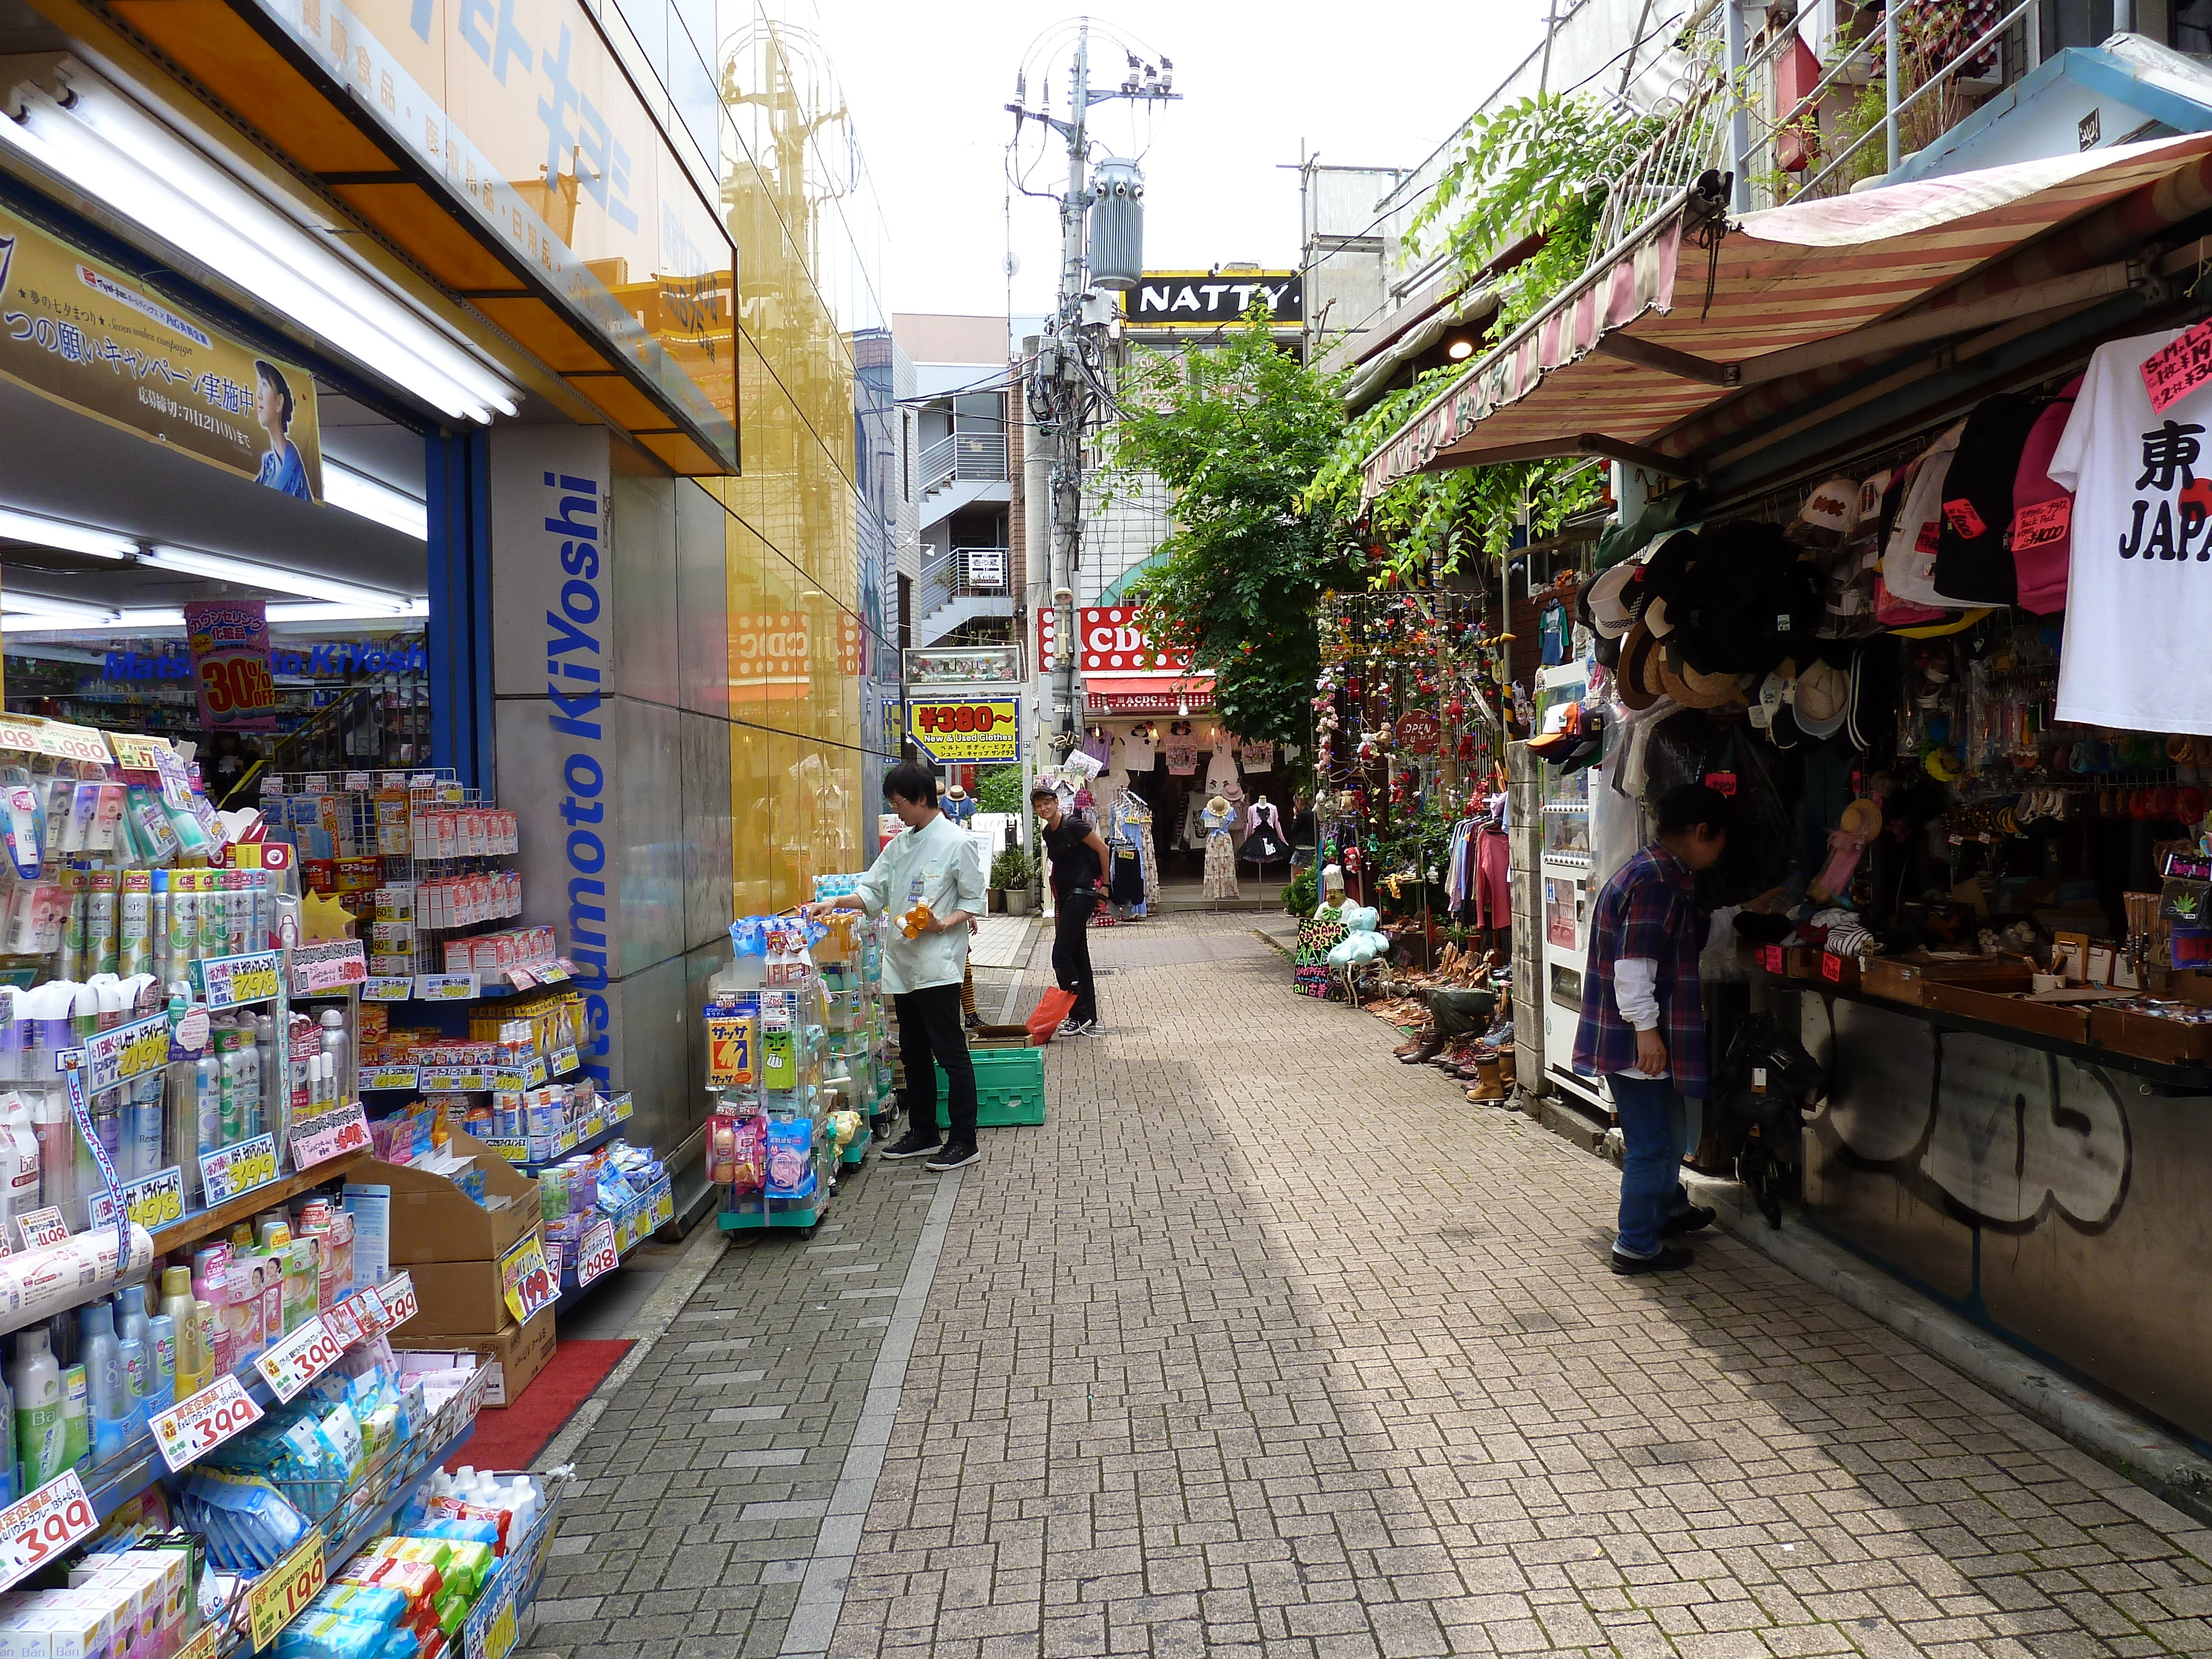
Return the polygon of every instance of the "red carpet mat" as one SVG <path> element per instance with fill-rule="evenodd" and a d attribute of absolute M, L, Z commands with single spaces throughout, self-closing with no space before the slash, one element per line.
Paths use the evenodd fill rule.
<path fill-rule="evenodd" d="M 629 1340 L 560 1340 L 546 1368 L 527 1385 L 519 1400 L 507 1407 L 485 1407 L 477 1415 L 474 1435 L 447 1463 L 449 1471 L 464 1464 L 495 1470 L 525 1470 L 634 1345 Z"/>

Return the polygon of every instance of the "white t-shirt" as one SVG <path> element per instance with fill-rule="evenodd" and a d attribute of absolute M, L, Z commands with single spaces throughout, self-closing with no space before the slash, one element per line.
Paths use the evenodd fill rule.
<path fill-rule="evenodd" d="M 1141 728 L 1128 732 L 1122 739 L 1124 769 L 1132 773 L 1144 773 L 1152 770 L 1155 759 L 1155 744 L 1152 738 L 1144 734 Z"/>
<path fill-rule="evenodd" d="M 2140 373 L 2141 363 L 2182 332 L 2178 329 L 2107 343 L 2096 350 L 2047 474 L 2075 494 L 2068 594 L 2057 690 L 2057 718 L 2063 721 L 2154 732 L 2212 735 L 2212 677 L 2203 671 L 2205 643 L 2212 630 L 2212 385 L 2203 386 L 2155 414 Z"/>

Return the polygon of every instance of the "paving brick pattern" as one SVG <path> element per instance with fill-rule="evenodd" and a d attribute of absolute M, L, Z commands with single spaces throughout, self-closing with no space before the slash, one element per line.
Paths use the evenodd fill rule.
<path fill-rule="evenodd" d="M 1389 1030 L 1370 1017 L 1295 996 L 1286 962 L 1253 937 L 1251 916 L 1167 915 L 1097 939 L 1105 1036 L 1050 1046 L 1051 1123 L 992 1133 L 961 1194 L 832 1652 L 968 1659 L 1134 1653 L 1333 1659 L 1488 1653 L 1759 1659 L 1769 1655 L 2107 1656 L 2212 1652 L 2212 1536 L 1856 1315 L 1729 1240 L 1705 1242 L 1687 1275 L 1622 1280 L 1606 1269 L 1616 1173 L 1515 1114 L 1466 1105 L 1433 1071 L 1395 1064 Z M 738 1501 L 805 1505 L 824 1491 L 815 1467 L 862 1364 L 817 1305 L 824 1257 L 753 1254 L 726 1264 L 698 1304 L 765 1320 L 764 1290 L 799 1300 L 785 1335 L 729 1352 L 686 1352 L 717 1328 L 695 1313 L 686 1343 L 598 1429 L 591 1501 L 676 1545 L 648 1586 L 647 1552 L 563 1566 L 557 1597 L 611 1647 L 706 1620 L 753 1652 L 775 1607 L 770 1565 L 806 1530 Z M 920 1209 L 881 1202 L 848 1231 L 890 1284 Z M 706 1421 L 707 1406 L 781 1407 L 799 1421 Z M 740 1458 L 800 1449 L 799 1467 L 732 1468 Z M 604 1481 L 621 1459 L 647 1483 L 626 1495 Z M 769 1378 L 708 1385 L 703 1376 L 766 1364 Z"/>
<path fill-rule="evenodd" d="M 781 1232 L 728 1251 L 593 1426 L 575 1458 L 580 1480 L 540 1594 L 530 1650 L 573 1659 L 638 1659 L 639 1655 L 724 1659 L 777 1653 L 860 1410 L 885 1326 L 939 1181 L 908 1166 L 872 1164 L 845 1185 L 813 1237 Z"/>

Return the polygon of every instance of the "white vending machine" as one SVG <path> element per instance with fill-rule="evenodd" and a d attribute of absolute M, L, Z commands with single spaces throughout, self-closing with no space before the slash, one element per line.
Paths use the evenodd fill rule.
<path fill-rule="evenodd" d="M 1589 825 L 1589 793 L 1594 767 L 1563 775 L 1558 768 L 1539 761 L 1536 795 L 1541 820 L 1538 877 L 1545 1068 L 1548 1083 L 1608 1120 L 1612 1113 L 1602 1083 L 1575 1074 L 1571 1064 L 1589 941 L 1591 861 Z M 1581 701 L 1588 690 L 1586 665 L 1578 661 L 1539 671 L 1536 678 L 1536 730 L 1543 731 L 1547 713 L 1562 703 Z"/>

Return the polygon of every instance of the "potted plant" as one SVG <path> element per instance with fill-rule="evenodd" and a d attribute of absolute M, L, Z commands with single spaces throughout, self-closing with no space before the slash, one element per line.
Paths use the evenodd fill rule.
<path fill-rule="evenodd" d="M 1020 847 L 1007 847 L 994 857 L 987 884 L 995 908 L 1002 908 L 1006 914 L 1027 915 L 1030 905 L 1029 885 L 1031 875 L 1028 855 Z"/>

